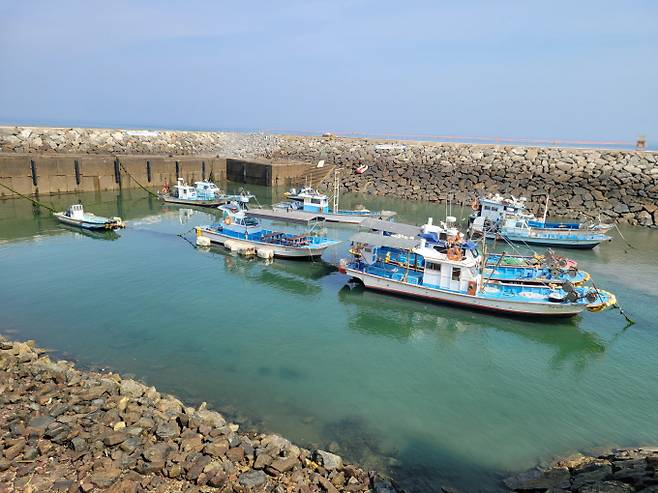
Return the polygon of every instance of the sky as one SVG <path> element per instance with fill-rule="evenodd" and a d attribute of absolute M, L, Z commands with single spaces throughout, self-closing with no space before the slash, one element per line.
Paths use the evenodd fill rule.
<path fill-rule="evenodd" d="M 635 140 L 639 134 L 658 142 L 658 3 L 652 0 L 606 1 L 389 1 L 385 0 L 279 1 L 79 1 L 0 0 L 0 123 L 72 126 L 117 126 L 193 129 L 222 129 L 446 135 L 541 139 Z"/>

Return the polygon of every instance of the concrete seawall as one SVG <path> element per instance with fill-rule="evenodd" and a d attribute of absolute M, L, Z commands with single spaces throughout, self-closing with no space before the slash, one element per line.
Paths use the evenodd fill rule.
<path fill-rule="evenodd" d="M 20 193 L 30 195 L 93 191 L 104 191 L 138 187 L 133 178 L 144 186 L 161 188 L 165 181 L 174 184 L 178 175 L 190 182 L 207 178 L 211 175 L 218 181 L 226 180 L 226 159 L 211 157 L 174 157 L 152 156 L 53 154 L 17 154 L 0 153 L 0 181 Z M 13 196 L 12 192 L 4 188 L 0 188 L 0 199 Z"/>
<path fill-rule="evenodd" d="M 39 156 L 40 161 L 50 156 L 67 158 L 68 187 L 62 187 L 62 178 L 51 178 L 46 193 L 76 189 L 70 180 L 75 179 L 73 156 L 105 156 L 129 155 L 137 161 L 138 180 L 145 181 L 145 156 L 159 155 L 169 167 L 166 172 L 157 172 L 161 178 L 175 179 L 175 162 L 196 162 L 183 170 L 193 172 L 196 180 L 200 174 L 201 155 L 213 156 L 226 178 L 244 182 L 286 186 L 294 182 L 295 172 L 277 172 L 274 163 L 284 161 L 315 163 L 321 159 L 342 169 L 342 184 L 349 190 L 410 199 L 467 201 L 477 194 L 495 192 L 527 196 L 534 211 L 540 210 L 547 193 L 551 195 L 551 215 L 579 218 L 596 218 L 646 226 L 658 226 L 658 153 L 599 149 L 551 148 L 423 142 L 398 142 L 367 139 L 211 132 L 155 131 L 103 129 L 0 127 L 0 151 L 6 155 Z M 16 180 L 24 194 L 33 187 L 24 160 L 18 169 L 6 169 L 0 159 L 0 178 Z M 89 189 L 110 189 L 117 186 L 111 158 L 94 176 L 98 176 L 98 186 L 92 181 Z M 354 174 L 354 168 L 360 164 L 369 164 L 369 170 L 363 175 Z M 221 172 L 216 169 L 214 176 L 219 178 Z M 227 164 L 221 157 L 230 158 Z"/>

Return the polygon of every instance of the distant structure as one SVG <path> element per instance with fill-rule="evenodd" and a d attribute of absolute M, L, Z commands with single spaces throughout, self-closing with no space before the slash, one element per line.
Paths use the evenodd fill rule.
<path fill-rule="evenodd" d="M 636 149 L 639 150 L 644 150 L 646 147 L 646 139 L 643 135 L 639 136 L 636 142 Z"/>

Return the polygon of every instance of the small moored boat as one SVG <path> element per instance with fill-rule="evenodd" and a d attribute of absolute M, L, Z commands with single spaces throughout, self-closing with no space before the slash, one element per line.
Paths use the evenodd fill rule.
<path fill-rule="evenodd" d="M 223 212 L 223 217 L 220 222 L 212 225 L 196 227 L 197 236 L 207 237 L 211 242 L 226 245 L 229 241 L 236 245 L 254 246 L 259 256 L 265 257 L 270 250 L 273 257 L 304 259 L 311 259 L 320 257 L 327 248 L 341 242 L 310 234 L 299 234 L 275 231 L 263 228 L 259 220 L 246 214 L 237 203 L 233 203 L 219 207 Z"/>
<path fill-rule="evenodd" d="M 120 217 L 115 217 L 109 218 L 85 212 L 82 204 L 74 204 L 65 211 L 52 214 L 61 222 L 65 224 L 91 230 L 112 230 L 126 227 L 125 224 Z"/>

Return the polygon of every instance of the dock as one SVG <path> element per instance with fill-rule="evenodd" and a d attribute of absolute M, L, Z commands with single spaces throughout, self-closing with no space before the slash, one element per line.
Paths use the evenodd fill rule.
<path fill-rule="evenodd" d="M 246 214 L 254 217 L 292 222 L 304 223 L 306 224 L 317 221 L 322 221 L 347 224 L 359 224 L 364 220 L 373 218 L 390 221 L 396 214 L 394 211 L 382 211 L 376 215 L 369 215 L 342 213 L 329 213 L 311 212 L 296 210 L 286 210 L 259 208 L 255 208 L 244 211 Z"/>

